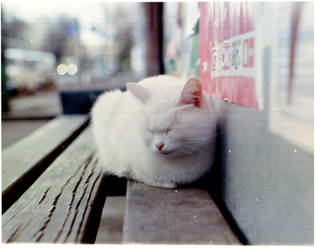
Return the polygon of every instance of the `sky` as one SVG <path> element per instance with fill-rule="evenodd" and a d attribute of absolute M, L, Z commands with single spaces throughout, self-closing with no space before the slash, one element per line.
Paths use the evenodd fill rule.
<path fill-rule="evenodd" d="M 81 31 L 82 41 L 87 44 L 96 46 L 104 43 L 101 36 L 97 34 L 90 31 L 89 28 L 94 25 L 94 24 L 104 20 L 104 3 L 98 2 L 86 3 L 88 2 L 83 3 L 65 2 L 67 3 L 57 2 L 54 1 L 49 3 L 48 1 L 38 2 L 7 2 L 3 3 L 4 10 L 13 15 L 27 22 L 34 22 L 38 21 L 41 17 L 45 17 L 52 18 L 60 15 L 64 15 L 72 17 L 76 17 L 79 22 L 82 29 Z M 113 4 L 115 3 L 106 3 L 106 11 L 112 11 L 114 7 Z"/>
<path fill-rule="evenodd" d="M 75 16 L 86 21 L 90 21 L 92 19 L 102 14 L 103 9 L 101 3 L 81 3 L 77 4 L 69 2 L 64 3 L 58 2 L 50 2 L 45 1 L 41 2 L 30 2 L 5 2 L 3 5 L 4 9 L 27 21 L 33 21 L 41 17 L 52 17 L 61 14 L 65 14 L 71 16 Z M 107 8 L 111 9 L 113 4 L 108 4 Z"/>

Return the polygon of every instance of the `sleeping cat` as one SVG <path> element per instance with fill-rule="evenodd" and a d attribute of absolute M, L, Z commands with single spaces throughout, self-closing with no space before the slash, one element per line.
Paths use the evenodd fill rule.
<path fill-rule="evenodd" d="M 92 110 L 92 121 L 93 131 L 99 154 L 106 173 L 122 176 L 140 181 L 150 185 L 168 188 L 173 188 L 180 184 L 193 182 L 206 173 L 211 166 L 214 152 L 215 132 L 215 118 L 209 101 L 202 91 L 201 85 L 198 79 L 193 78 L 186 82 L 177 78 L 165 75 L 161 75 L 144 79 L 137 83 L 127 83 L 127 92 L 122 92 L 118 90 L 104 93 L 97 100 Z"/>

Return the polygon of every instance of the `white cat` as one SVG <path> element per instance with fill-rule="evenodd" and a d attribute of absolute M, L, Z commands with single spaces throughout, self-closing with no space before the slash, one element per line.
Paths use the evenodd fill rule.
<path fill-rule="evenodd" d="M 161 75 L 144 79 L 137 83 L 127 83 L 127 92 L 122 92 L 118 90 L 104 93 L 99 97 L 92 110 L 92 126 L 100 157 L 106 173 L 122 176 L 140 181 L 150 185 L 168 188 L 174 188 L 179 184 L 188 183 L 196 180 L 203 175 L 210 169 L 214 155 L 215 133 L 215 118 L 209 101 L 202 91 L 200 81 L 194 78 L 186 82 L 171 76 Z"/>

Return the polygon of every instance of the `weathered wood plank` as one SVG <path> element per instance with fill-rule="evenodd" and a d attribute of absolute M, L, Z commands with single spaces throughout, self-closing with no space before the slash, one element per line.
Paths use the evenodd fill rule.
<path fill-rule="evenodd" d="M 36 131 L 8 148 L 2 152 L 2 193 L 3 211 L 4 213 L 11 204 L 26 190 L 54 159 L 82 130 L 87 125 L 88 117 L 84 115 L 73 115 L 71 116 L 61 116 L 53 120 L 46 125 Z"/>
<path fill-rule="evenodd" d="M 122 242 L 122 234 L 123 222 L 125 206 L 125 196 L 107 196 L 104 207 L 102 213 L 100 224 L 97 235 L 96 239 L 96 243 L 107 243 L 116 244 Z"/>
<path fill-rule="evenodd" d="M 57 242 L 61 243 L 68 242 L 74 243 L 81 242 L 91 242 L 96 236 L 98 224 L 104 200 L 102 193 L 102 171 L 94 152 L 95 149 L 90 129 L 87 129 L 69 146 L 17 201 L 7 211 L 3 216 L 3 242 Z"/>
<path fill-rule="evenodd" d="M 211 199 L 206 191 L 194 188 L 186 188 L 173 190 L 151 187 L 147 185 L 129 181 L 127 187 L 126 212 L 124 221 L 123 238 L 123 243 L 184 243 L 207 244 L 240 244 L 214 203 Z"/>

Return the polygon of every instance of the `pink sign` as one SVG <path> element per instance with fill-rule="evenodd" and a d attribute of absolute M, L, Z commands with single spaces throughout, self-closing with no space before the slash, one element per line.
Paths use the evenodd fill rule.
<path fill-rule="evenodd" d="M 256 95 L 255 83 L 254 54 L 255 42 L 253 12 L 251 3 L 241 2 L 210 2 L 200 4 L 201 9 L 200 32 L 200 74 L 203 87 L 210 96 L 226 100 L 230 102 L 255 108 L 259 108 Z"/>

